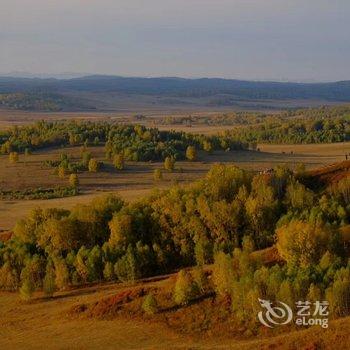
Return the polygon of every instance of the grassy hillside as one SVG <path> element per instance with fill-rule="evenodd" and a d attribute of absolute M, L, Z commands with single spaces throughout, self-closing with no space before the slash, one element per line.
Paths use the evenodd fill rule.
<path fill-rule="evenodd" d="M 0 316 L 1 330 L 0 347 L 15 349 L 37 349 L 38 346 L 52 349 L 75 348 L 94 349 L 98 348 L 149 349 L 245 349 L 249 350 L 262 349 L 284 350 L 333 349 L 346 349 L 348 345 L 348 332 L 350 321 L 349 317 L 331 321 L 327 330 L 315 327 L 299 330 L 283 329 L 282 333 L 264 332 L 259 336 L 250 337 L 249 335 L 237 334 L 240 330 L 235 328 L 219 319 L 218 327 L 219 331 L 209 331 L 201 332 L 199 327 L 205 319 L 202 315 L 209 315 L 216 310 L 216 305 L 204 300 L 190 306 L 176 310 L 169 310 L 160 315 L 143 318 L 140 314 L 128 313 L 128 307 L 132 309 L 131 304 L 140 304 L 143 297 L 130 297 L 129 302 L 125 303 L 125 296 L 137 295 L 136 290 L 159 289 L 165 291 L 174 276 L 165 277 L 159 281 L 153 280 L 139 283 L 133 286 L 126 284 L 103 284 L 68 290 L 57 294 L 54 298 L 48 299 L 38 293 L 30 304 L 22 303 L 17 295 L 0 291 Z M 110 301 L 109 308 L 104 308 L 105 313 L 97 313 L 100 304 Z M 119 311 L 113 314 L 112 301 L 120 300 Z M 89 308 L 96 310 L 89 314 Z"/>

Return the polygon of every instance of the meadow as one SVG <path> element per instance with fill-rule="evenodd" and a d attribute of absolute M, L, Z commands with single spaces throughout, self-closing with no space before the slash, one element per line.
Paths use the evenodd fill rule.
<path fill-rule="evenodd" d="M 148 119 L 141 116 L 108 114 L 46 113 L 34 116 L 31 112 L 12 112 L 11 117 L 0 113 L 1 144 L 0 167 L 0 277 L 0 348 L 46 348 L 202 349 L 330 349 L 335 342 L 346 349 L 349 323 L 350 278 L 349 251 L 349 194 L 350 142 L 345 142 L 290 144 L 258 143 L 250 137 L 261 137 L 261 125 L 278 137 L 271 125 L 292 126 L 294 118 L 299 118 L 299 112 L 286 117 L 251 115 L 247 126 L 242 125 L 242 115 L 224 116 L 198 113 L 191 125 L 182 122 L 183 114 L 174 115 L 175 121 L 154 113 Z M 300 299 L 318 300 L 327 297 L 332 313 L 329 330 L 314 327 L 298 329 L 294 325 L 269 330 L 260 325 L 256 318 L 259 297 L 288 301 L 290 306 Z M 327 140 L 328 130 L 333 130 L 330 137 L 343 137 L 338 129 L 329 124 L 322 130 L 312 116 L 305 119 L 305 128 L 311 128 L 319 140 Z M 39 189 L 67 188 L 73 186 L 76 192 L 64 192 L 61 198 L 31 199 L 30 195 Z M 239 140 L 235 136 L 240 128 L 250 131 Z M 321 116 L 324 110 L 302 112 Z M 300 139 L 306 141 L 307 133 L 301 130 Z M 43 118 L 51 120 L 53 124 L 40 122 Z M 77 182 L 72 185 L 72 175 Z"/>
<path fill-rule="evenodd" d="M 156 188 L 164 189 L 176 183 L 183 184 L 188 183 L 203 176 L 214 163 L 222 163 L 235 164 L 242 168 L 260 171 L 280 165 L 286 165 L 292 168 L 303 162 L 308 170 L 345 160 L 345 154 L 350 154 L 350 143 L 336 143 L 334 144 L 283 145 L 259 145 L 260 151 L 238 151 L 230 152 L 216 151 L 210 154 L 201 152 L 196 162 L 182 161 L 177 162 L 175 172 L 163 172 L 163 180 L 155 181 L 153 177 L 154 170 L 163 167 L 162 162 L 127 162 L 125 169 L 118 172 L 113 166 L 110 161 L 106 161 L 103 146 L 89 148 L 95 158 L 108 164 L 105 170 L 95 173 L 84 172 L 79 175 L 80 192 L 78 196 L 64 198 L 27 200 L 0 200 L 0 230 L 11 230 L 18 219 L 26 216 L 33 207 L 56 207 L 69 209 L 78 204 L 88 203 L 94 196 L 105 193 L 117 193 L 126 200 L 131 201 L 149 193 Z M 20 190 L 41 187 L 46 187 L 64 186 L 68 184 L 68 177 L 61 179 L 55 174 L 53 169 L 43 165 L 48 160 L 58 160 L 63 149 L 52 149 L 34 152 L 25 158 L 22 155 L 16 164 L 10 164 L 7 155 L 0 155 L 0 190 Z M 68 147 L 63 150 L 74 159 L 80 159 L 80 147 Z"/>

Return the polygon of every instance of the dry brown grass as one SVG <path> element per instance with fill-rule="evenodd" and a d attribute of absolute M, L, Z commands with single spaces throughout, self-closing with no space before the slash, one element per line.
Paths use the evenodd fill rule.
<path fill-rule="evenodd" d="M 219 310 L 225 308 L 224 304 L 216 303 L 210 298 L 205 298 L 186 307 L 166 309 L 163 313 L 152 316 L 144 316 L 139 308 L 146 292 L 151 289 L 159 299 L 162 292 L 169 302 L 169 295 L 175 279 L 171 277 L 162 281 L 152 280 L 134 285 L 128 284 L 111 284 L 96 285 L 60 292 L 50 299 L 44 298 L 41 293 L 37 293 L 34 300 L 28 303 L 21 302 L 17 294 L 0 292 L 0 349 L 7 349 L 165 349 L 306 349 L 348 349 L 348 337 L 350 318 L 339 319 L 331 322 L 328 330 L 317 327 L 299 330 L 279 329 L 275 331 L 265 330 L 257 337 L 247 334 L 240 334 L 241 330 L 225 320 Z M 205 317 L 213 318 L 216 323 L 210 323 L 209 328 L 203 331 L 203 327 L 208 326 Z"/>

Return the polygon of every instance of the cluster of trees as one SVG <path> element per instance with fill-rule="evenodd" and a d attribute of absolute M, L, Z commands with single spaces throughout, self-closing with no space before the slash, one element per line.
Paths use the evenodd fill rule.
<path fill-rule="evenodd" d="M 122 155 L 123 159 L 135 161 L 155 161 L 164 160 L 168 157 L 172 157 L 177 160 L 186 158 L 194 161 L 196 154 L 196 150 L 203 150 L 209 152 L 221 149 L 227 150 L 244 149 L 246 145 L 228 136 L 214 136 L 194 135 L 182 132 L 166 131 L 160 131 L 154 127 L 150 129 L 140 125 L 134 126 L 116 126 L 109 132 L 105 147 L 107 158 L 113 159 L 116 156 Z M 192 156 L 188 155 L 192 152 Z"/>
<path fill-rule="evenodd" d="M 167 156 L 171 156 L 177 159 L 185 159 L 186 150 L 190 145 L 199 150 L 203 149 L 209 152 L 216 149 L 242 149 L 246 147 L 245 144 L 235 140 L 228 135 L 218 136 L 214 136 L 194 135 L 182 132 L 166 131 L 160 131 L 155 128 L 148 128 L 138 125 L 121 125 L 105 122 L 70 121 L 64 122 L 50 122 L 40 121 L 33 125 L 20 127 L 15 127 L 8 131 L 3 132 L 0 136 L 0 153 L 7 154 L 11 152 L 23 152 L 27 149 L 30 150 L 52 146 L 85 145 L 92 144 L 97 145 L 101 143 L 105 143 L 106 158 L 112 159 L 118 156 L 123 158 L 123 160 L 144 161 L 157 160 L 164 160 Z"/>
<path fill-rule="evenodd" d="M 247 312 L 248 297 L 254 292 L 261 296 L 282 297 L 293 297 L 313 293 L 326 294 L 334 299 L 335 306 L 339 304 L 336 295 L 343 292 L 343 285 L 347 286 L 349 269 L 347 263 L 348 247 L 342 243 L 340 228 L 346 226 L 350 217 L 349 182 L 345 182 L 328 192 L 315 192 L 305 186 L 301 176 L 284 167 L 277 167 L 272 174 L 257 174 L 234 167 L 219 164 L 214 166 L 203 179 L 185 188 L 175 186 L 166 191 L 156 192 L 150 196 L 133 203 L 124 203 L 117 195 L 98 198 L 88 205 L 78 205 L 70 211 L 58 209 L 36 209 L 26 218 L 16 223 L 13 239 L 0 245 L 0 285 L 2 289 L 19 290 L 23 298 L 29 298 L 33 291 L 43 288 L 49 295 L 72 284 L 106 280 L 130 281 L 143 277 L 160 274 L 184 267 L 214 263 L 214 281 L 218 295 L 229 295 L 232 300 L 232 307 L 237 313 L 241 305 L 245 305 L 241 312 Z M 276 241 L 280 255 L 286 262 L 285 266 L 264 267 L 256 261 L 251 261 L 248 252 L 272 246 Z M 191 279 L 195 280 L 195 293 L 203 289 L 203 274 L 199 271 L 194 277 L 183 276 L 180 285 Z M 186 303 L 187 297 L 191 297 L 193 288 L 183 292 L 179 286 L 174 296 L 179 304 Z M 270 275 L 274 276 L 271 287 L 265 285 L 270 280 Z M 345 308 L 337 306 L 340 314 Z"/>
<path fill-rule="evenodd" d="M 69 182 L 70 186 L 65 187 L 63 186 L 59 186 L 52 188 L 41 188 L 21 190 L 0 190 L 0 199 L 5 200 L 21 200 L 46 199 L 61 198 L 65 197 L 74 196 L 78 194 L 78 184 L 79 184 L 78 180 L 70 177 Z"/>
<path fill-rule="evenodd" d="M 284 259 L 285 265 L 277 264 L 271 267 L 263 266 L 260 260 L 251 254 L 254 246 L 250 238 L 246 237 L 241 248 L 236 248 L 229 254 L 221 252 L 215 255 L 213 273 L 214 288 L 217 295 L 229 302 L 235 318 L 240 322 L 251 328 L 257 323 L 256 316 L 261 309 L 258 298 L 273 301 L 282 301 L 295 310 L 297 301 L 307 301 L 311 303 L 328 301 L 332 317 L 346 316 L 350 314 L 350 264 L 348 255 L 336 230 L 325 223 L 316 223 L 312 220 L 294 220 L 277 228 L 277 245 L 279 253 Z"/>
<path fill-rule="evenodd" d="M 260 124 L 247 126 L 243 128 L 235 129 L 225 133 L 244 142 L 275 143 L 295 144 L 302 143 L 326 143 L 350 141 L 350 120 L 348 116 L 347 117 L 321 118 L 317 117 L 309 118 L 302 117 L 296 118 L 281 119 L 266 121 Z"/>

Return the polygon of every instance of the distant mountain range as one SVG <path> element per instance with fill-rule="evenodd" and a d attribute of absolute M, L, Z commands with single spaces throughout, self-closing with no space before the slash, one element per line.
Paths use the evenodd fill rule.
<path fill-rule="evenodd" d="M 84 102 L 91 107 L 99 109 L 114 109 L 113 100 L 122 106 L 127 95 L 129 105 L 138 96 L 142 95 L 146 104 L 155 105 L 169 105 L 218 106 L 238 106 L 243 104 L 254 105 L 262 104 L 268 106 L 268 101 L 305 101 L 319 101 L 319 103 L 350 102 L 350 81 L 343 81 L 328 83 L 298 83 L 286 82 L 252 81 L 212 78 L 190 79 L 172 77 L 154 78 L 138 78 L 97 75 L 86 76 L 67 79 L 47 78 L 0 77 L 0 94 L 11 94 L 15 93 L 32 94 L 44 93 L 62 97 L 67 96 L 81 99 L 81 108 L 84 109 Z"/>

